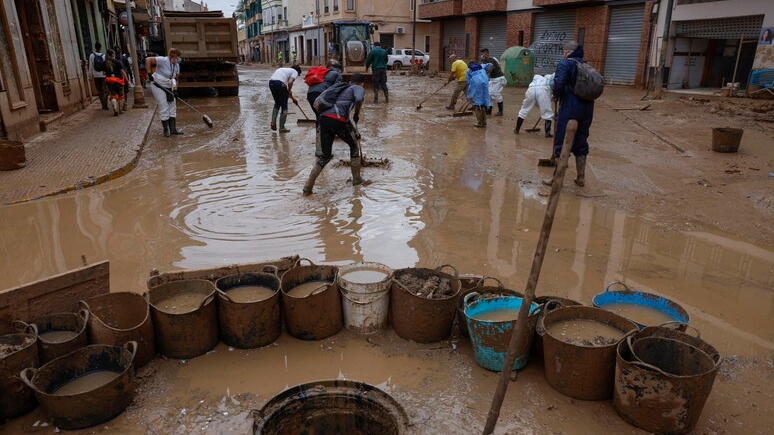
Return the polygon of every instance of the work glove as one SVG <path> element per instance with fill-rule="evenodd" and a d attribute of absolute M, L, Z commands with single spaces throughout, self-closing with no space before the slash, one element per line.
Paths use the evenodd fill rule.
<path fill-rule="evenodd" d="M 173 96 L 177 98 L 178 96 L 179 98 L 179 93 L 177 89 L 173 89 L 172 92 Z"/>
<path fill-rule="evenodd" d="M 154 81 L 153 74 L 148 74 L 148 80 L 149 82 L 153 82 Z"/>

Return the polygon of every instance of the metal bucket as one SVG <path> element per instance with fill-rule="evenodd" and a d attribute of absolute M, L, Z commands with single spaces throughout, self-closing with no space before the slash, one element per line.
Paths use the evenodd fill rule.
<path fill-rule="evenodd" d="M 580 306 L 570 306 L 548 312 L 542 320 L 544 355 L 544 371 L 546 379 L 550 386 L 564 395 L 581 400 L 603 400 L 612 398 L 615 367 L 615 351 L 620 339 L 608 343 L 592 344 L 581 344 L 553 334 L 551 327 L 565 322 L 582 321 L 586 320 L 606 325 L 620 332 L 621 337 L 638 329 L 635 323 L 619 315 L 599 308 Z"/>
<path fill-rule="evenodd" d="M 532 358 L 542 361 L 544 349 L 543 342 L 543 336 L 544 332 L 541 320 L 547 313 L 557 309 L 569 306 L 582 306 L 582 303 L 566 298 L 555 296 L 538 296 L 540 297 L 535 297 L 534 302 L 538 303 L 542 307 L 538 314 L 538 320 L 536 326 L 536 333 L 533 339 L 530 354 Z"/>
<path fill-rule="evenodd" d="M 615 281 L 606 286 L 605 291 L 594 296 L 592 302 L 594 306 L 614 312 L 635 322 L 640 329 L 649 326 L 657 326 L 667 323 L 689 324 L 690 316 L 682 306 L 666 298 L 649 293 L 631 290 L 625 284 Z M 614 286 L 620 286 L 623 290 L 610 290 Z"/>
<path fill-rule="evenodd" d="M 129 341 L 137 341 L 137 351 L 133 362 L 135 369 L 143 367 L 156 356 L 156 347 L 153 323 L 148 302 L 139 294 L 131 292 L 117 292 L 97 296 L 81 301 L 80 305 L 90 313 L 87 323 L 87 332 L 89 343 L 116 346 L 120 346 Z"/>
<path fill-rule="evenodd" d="M 420 343 L 431 343 L 445 339 L 450 335 L 456 313 L 456 298 L 460 290 L 461 285 L 457 271 L 452 265 L 444 265 L 435 269 L 419 268 L 409 268 L 394 270 L 390 296 L 392 300 L 391 314 L 392 326 L 398 336 Z M 446 266 L 454 271 L 454 276 L 442 271 Z"/>
<path fill-rule="evenodd" d="M 359 262 L 340 267 L 337 276 L 336 281 L 343 297 L 344 326 L 349 330 L 360 333 L 372 333 L 386 328 L 389 312 L 389 293 L 392 275 L 392 271 L 388 266 L 373 262 Z M 362 279 L 356 274 L 362 274 L 369 275 Z"/>
<path fill-rule="evenodd" d="M 480 294 L 473 292 L 466 295 L 464 301 L 464 310 L 476 361 L 480 366 L 493 371 L 501 371 L 503 367 L 510 344 L 511 337 L 514 333 L 517 321 L 516 316 L 508 320 L 482 320 L 478 317 L 500 310 L 510 310 L 518 312 L 522 306 L 523 298 L 514 296 L 502 296 L 490 298 L 482 298 Z M 522 369 L 528 361 L 531 344 L 535 331 L 539 306 L 533 302 L 528 309 L 530 314 L 527 320 L 527 326 L 520 337 L 512 370 Z"/>
<path fill-rule="evenodd" d="M 255 412 L 253 429 L 255 435 L 286 435 L 307 434 L 312 435 L 335 434 L 359 434 L 404 435 L 408 432 L 408 417 L 400 404 L 388 394 L 376 387 L 365 383 L 347 380 L 324 380 L 299 385 L 285 390 L 273 398 L 261 409 Z"/>
<path fill-rule="evenodd" d="M 39 360 L 41 365 L 59 357 L 65 355 L 89 344 L 86 328 L 90 312 L 82 308 L 78 313 L 56 313 L 40 317 L 32 323 L 37 327 Z"/>
<path fill-rule="evenodd" d="M 38 357 L 37 334 L 34 325 L 28 325 L 26 332 L 14 333 L 0 336 L 0 422 L 20 416 L 32 410 L 37 406 L 37 402 L 34 391 L 27 386 L 18 376 L 21 370 L 30 367 L 38 367 L 39 361 Z"/>
<path fill-rule="evenodd" d="M 218 330 L 217 305 L 215 296 L 216 288 L 211 281 L 200 279 L 189 279 L 169 282 L 151 288 L 145 295 L 150 305 L 154 325 L 157 347 L 160 353 L 170 358 L 185 359 L 193 358 L 204 354 L 214 348 L 218 342 Z M 166 311 L 159 307 L 172 298 L 183 298 L 183 297 L 195 299 L 199 302 L 190 306 L 190 310 L 179 312 Z"/>
<path fill-rule="evenodd" d="M 244 273 L 225 276 L 218 279 L 215 284 L 218 295 L 218 322 L 220 338 L 227 345 L 243 349 L 249 349 L 267 345 L 273 342 L 282 334 L 282 324 L 280 304 L 280 280 L 277 275 L 277 266 L 267 266 L 273 273 Z M 247 286 L 258 286 L 270 289 L 274 292 L 272 296 L 258 300 L 250 300 L 233 297 L 235 289 Z"/>
<path fill-rule="evenodd" d="M 650 432 L 669 435 L 684 434 L 693 431 L 713 386 L 722 358 L 716 349 L 699 338 L 664 327 L 648 327 L 634 334 L 617 345 L 614 398 L 614 407 L 622 418 L 633 425 Z"/>
<path fill-rule="evenodd" d="M 21 379 L 33 390 L 41 406 L 56 427 L 68 430 L 80 429 L 103 423 L 122 413 L 132 401 L 135 394 L 134 383 L 135 374 L 132 362 L 137 352 L 137 342 L 128 342 L 124 346 L 90 345 L 51 361 L 38 369 L 28 367 L 21 372 Z M 91 389 L 75 389 L 70 393 L 62 393 L 60 389 L 70 383 L 86 376 L 105 373 L 110 375 L 107 379 L 113 379 L 102 383 L 95 383 Z"/>
<path fill-rule="evenodd" d="M 303 340 L 319 340 L 338 333 L 344 326 L 341 297 L 336 279 L 339 268 L 337 266 L 315 265 L 311 260 L 299 258 L 294 267 L 285 272 L 281 277 L 282 305 L 286 328 L 289 334 L 296 338 Z M 301 297 L 291 296 L 292 290 L 302 285 L 318 285 L 309 295 Z M 305 266 L 301 265 L 301 260 L 306 260 L 310 264 Z"/>
<path fill-rule="evenodd" d="M 504 288 L 503 283 L 498 279 L 493 277 L 485 276 L 479 279 L 475 286 L 470 288 L 461 290 L 457 298 L 457 319 L 460 332 L 466 338 L 470 337 L 468 329 L 467 322 L 464 312 L 464 299 L 466 295 L 474 292 L 479 294 L 481 298 L 487 299 L 502 296 L 513 296 L 523 298 L 523 293 L 513 290 Z M 487 280 L 495 280 L 496 286 L 489 286 L 485 285 Z"/>

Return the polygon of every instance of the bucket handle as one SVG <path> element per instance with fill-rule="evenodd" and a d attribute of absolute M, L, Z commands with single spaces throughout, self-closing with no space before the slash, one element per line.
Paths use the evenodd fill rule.
<path fill-rule="evenodd" d="M 36 375 L 38 368 L 29 367 L 24 369 L 20 372 L 20 376 L 21 380 L 33 390 L 38 392 L 38 389 L 33 385 L 31 380 Z"/>
<path fill-rule="evenodd" d="M 389 294 L 389 291 L 387 290 L 384 291 L 376 297 L 371 300 L 363 302 L 353 300 L 347 295 L 347 291 L 345 289 L 341 288 L 340 287 L 341 293 L 348 301 L 349 301 L 355 304 L 360 305 L 366 305 L 375 302 L 385 296 L 383 295 Z"/>
<path fill-rule="evenodd" d="M 672 321 L 668 321 L 663 323 L 657 326 L 674 330 L 678 330 L 681 327 L 685 327 L 686 331 L 686 335 L 689 328 L 696 333 L 695 338 L 701 338 L 701 334 L 699 330 L 695 327 L 686 323 L 675 320 Z"/>
<path fill-rule="evenodd" d="M 393 277 L 394 278 L 391 278 L 392 283 L 394 284 L 402 290 L 408 293 L 411 293 L 400 281 Z"/>
<path fill-rule="evenodd" d="M 629 292 L 632 291 L 627 285 L 619 281 L 615 280 L 616 281 L 612 281 L 606 288 L 605 291 L 625 291 Z M 612 288 L 614 286 L 620 286 L 624 288 L 621 290 L 614 290 L 616 289 L 611 290 L 611 286 Z"/>
<path fill-rule="evenodd" d="M 332 284 L 330 283 L 323 283 L 318 287 L 313 290 L 309 295 L 309 296 L 313 296 L 320 293 L 328 288 Z"/>
<path fill-rule="evenodd" d="M 226 294 L 228 293 L 220 289 L 215 290 L 217 291 L 219 295 L 228 301 L 233 303 L 234 302 L 232 298 L 231 298 Z"/>
<path fill-rule="evenodd" d="M 443 271 L 443 269 L 447 267 L 452 269 L 454 273 L 453 276 L 457 279 L 459 279 L 459 275 L 458 271 L 455 267 L 450 264 L 446 264 L 439 266 L 434 270 L 439 271 Z"/>
<path fill-rule="evenodd" d="M 501 290 L 504 289 L 504 285 L 501 280 L 495 277 L 489 276 L 484 276 L 477 282 L 477 287 L 483 287 L 487 279 L 495 280 L 497 284 L 497 288 Z"/>
<path fill-rule="evenodd" d="M 84 308 L 80 308 L 77 313 L 83 320 L 85 325 L 86 323 L 87 325 L 90 314 L 89 310 Z"/>
<path fill-rule="evenodd" d="M 266 273 L 268 268 L 270 274 L 274 275 L 275 277 L 279 279 L 278 273 L 279 269 L 276 265 L 270 264 L 262 267 L 261 270 L 264 273 Z"/>
<path fill-rule="evenodd" d="M 293 266 L 294 268 L 300 266 L 303 259 L 310 263 L 308 264 L 311 266 L 315 266 L 315 262 L 314 264 L 310 259 L 306 258 L 298 258 L 294 264 Z"/>
<path fill-rule="evenodd" d="M 21 332 L 26 333 L 32 334 L 38 336 L 38 329 L 36 324 L 32 323 L 29 324 L 23 321 L 15 320 L 13 323 L 14 328 Z"/>
<path fill-rule="evenodd" d="M 206 305 L 208 303 L 214 299 L 215 295 L 215 291 L 213 291 L 213 292 L 205 297 L 202 301 L 199 306 L 199 310 L 200 309 Z"/>
<path fill-rule="evenodd" d="M 467 307 L 478 301 L 481 297 L 480 293 L 475 292 L 471 292 L 467 294 L 466 294 L 463 301 L 463 306 Z"/>
<path fill-rule="evenodd" d="M 134 360 L 138 349 L 138 345 L 136 341 L 132 340 L 131 341 L 127 341 L 123 346 L 124 349 L 130 352 L 131 356 L 130 363 L 133 363 Z"/>

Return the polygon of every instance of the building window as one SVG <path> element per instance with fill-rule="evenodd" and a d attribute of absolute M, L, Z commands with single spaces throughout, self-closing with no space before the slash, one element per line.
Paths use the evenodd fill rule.
<path fill-rule="evenodd" d="M 329 0 L 324 0 L 324 13 L 329 13 Z"/>
<path fill-rule="evenodd" d="M 355 0 L 347 0 L 346 5 L 347 10 L 350 11 L 354 11 L 355 9 Z"/>
<path fill-rule="evenodd" d="M 428 53 L 430 52 L 430 36 L 428 35 L 427 34 L 424 38 L 424 50 L 427 54 Z"/>
<path fill-rule="evenodd" d="M 339 0 L 333 0 L 333 10 L 334 12 L 338 12 L 339 10 Z"/>

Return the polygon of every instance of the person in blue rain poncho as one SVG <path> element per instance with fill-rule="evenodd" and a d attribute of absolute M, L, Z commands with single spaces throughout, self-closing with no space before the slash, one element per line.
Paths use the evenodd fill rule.
<path fill-rule="evenodd" d="M 487 71 L 492 67 L 489 63 L 481 64 L 472 60 L 469 65 L 466 75 L 468 86 L 467 97 L 477 121 L 475 126 L 480 128 L 487 127 L 486 114 L 488 109 L 492 107 L 489 92 L 489 78 Z"/>

